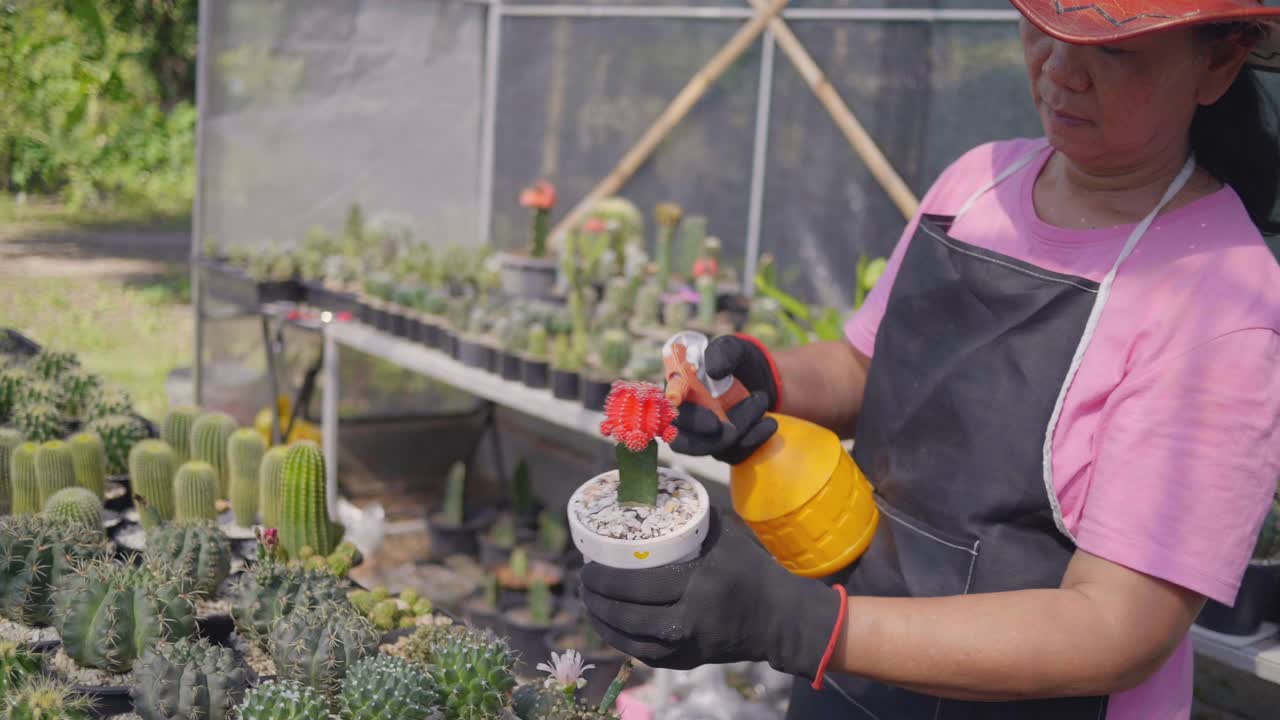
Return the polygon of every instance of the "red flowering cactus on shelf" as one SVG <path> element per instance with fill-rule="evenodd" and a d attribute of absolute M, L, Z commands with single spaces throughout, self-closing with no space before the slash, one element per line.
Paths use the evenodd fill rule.
<path fill-rule="evenodd" d="M 547 251 L 546 242 L 549 231 L 549 219 L 550 213 L 556 202 L 556 192 L 554 186 L 544 180 L 540 180 L 534 185 L 523 190 L 520 195 L 519 200 L 521 206 L 534 210 L 532 246 L 529 253 L 533 257 L 544 257 Z"/>
<path fill-rule="evenodd" d="M 607 398 L 604 409 L 605 417 L 600 428 L 602 434 L 617 441 L 615 450 L 619 473 L 618 504 L 652 506 L 656 504 L 659 485 L 657 439 L 670 443 L 676 438 L 677 430 L 672 424 L 677 415 L 677 410 L 659 386 L 647 383 L 626 381 L 615 381 Z"/>

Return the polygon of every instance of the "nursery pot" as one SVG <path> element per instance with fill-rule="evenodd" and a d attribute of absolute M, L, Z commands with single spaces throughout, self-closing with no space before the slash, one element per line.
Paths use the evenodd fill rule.
<path fill-rule="evenodd" d="M 457 359 L 465 365 L 475 368 L 487 369 L 488 365 L 487 358 L 489 348 L 474 340 L 463 338 L 458 338 L 458 348 Z"/>
<path fill-rule="evenodd" d="M 388 310 L 389 320 L 389 330 L 394 336 L 405 338 L 410 336 L 410 325 L 409 318 L 406 317 L 404 308 L 397 306 L 393 306 Z"/>
<path fill-rule="evenodd" d="M 593 379 L 583 376 L 580 381 L 580 391 L 582 403 L 587 410 L 602 411 L 613 382 Z"/>
<path fill-rule="evenodd" d="M 607 645 L 599 649 L 586 649 L 584 639 L 580 633 L 573 629 L 553 631 L 545 635 L 546 643 L 544 655 L 548 657 L 552 651 L 560 653 L 570 648 L 579 651 L 583 657 L 585 663 L 596 666 L 588 677 L 589 682 L 586 687 L 579 691 L 578 696 L 585 699 L 590 706 L 598 705 L 608 688 L 609 683 L 605 680 L 614 678 L 626 659 L 625 655 Z"/>
<path fill-rule="evenodd" d="M 477 538 L 480 564 L 487 569 L 507 564 L 514 547 L 505 547 L 492 542 L 486 535 L 482 535 Z"/>
<path fill-rule="evenodd" d="M 680 479 L 692 485 L 699 504 L 696 515 L 663 537 L 641 540 L 620 539 L 598 534 L 579 518 L 578 509 L 584 506 L 584 493 L 599 481 L 616 477 L 618 470 L 611 470 L 593 478 L 579 487 L 569 499 L 569 527 L 574 546 L 580 550 L 587 562 L 599 562 L 607 566 L 622 569 L 638 569 L 658 567 L 696 559 L 708 532 L 710 517 L 710 502 L 705 488 L 681 469 L 659 467 L 660 476 L 665 479 Z"/>
<path fill-rule="evenodd" d="M 491 525 L 497 516 L 493 509 L 487 509 L 467 519 L 462 525 L 451 525 L 438 513 L 431 517 L 429 527 L 432 557 L 441 559 L 454 555 L 465 555 L 475 557 L 478 552 L 477 536 Z"/>
<path fill-rule="evenodd" d="M 534 299 L 547 299 L 552 296 L 558 271 L 558 260 L 552 256 L 537 258 L 521 253 L 504 252 L 499 255 L 502 287 L 504 294 L 511 298 Z"/>
<path fill-rule="evenodd" d="M 482 369 L 495 374 L 500 374 L 501 368 L 501 361 L 503 353 L 502 348 L 490 343 L 481 343 L 485 350 L 485 356 L 487 363 Z"/>
<path fill-rule="evenodd" d="M 553 368 L 550 371 L 550 386 L 554 397 L 565 400 L 579 400 L 580 386 L 580 375 L 576 372 L 561 370 Z"/>
<path fill-rule="evenodd" d="M 1233 606 L 1229 607 L 1212 599 L 1208 600 L 1196 620 L 1196 624 L 1213 631 L 1230 635 L 1250 635 L 1258 631 L 1275 601 L 1275 597 L 1280 590 L 1280 560 L 1252 561 L 1248 564 Z"/>
<path fill-rule="evenodd" d="M 480 595 L 476 595 L 467 601 L 463 608 L 465 619 L 475 626 L 483 630 L 488 629 L 493 630 L 496 635 L 503 636 L 507 635 L 503 617 L 503 613 L 517 606 L 499 599 L 497 608 L 488 607 Z"/>
<path fill-rule="evenodd" d="M 520 381 L 523 373 L 523 359 L 518 355 L 509 351 L 504 350 L 500 355 L 500 373 L 503 379 L 515 381 Z"/>
<path fill-rule="evenodd" d="M 523 364 L 523 371 L 522 375 L 523 383 L 530 388 L 539 389 L 547 388 L 549 384 L 549 363 L 545 360 L 538 360 L 525 357 Z"/>
<path fill-rule="evenodd" d="M 527 607 L 518 607 L 503 613 L 502 622 L 508 643 L 517 656 L 517 674 L 528 675 L 537 663 L 545 661 L 549 655 L 546 650 L 548 635 L 553 632 L 559 632 L 575 627 L 575 618 L 557 599 L 554 603 L 555 611 L 550 624 L 541 624 L 533 622 Z"/>
<path fill-rule="evenodd" d="M 105 718 L 133 712 L 134 706 L 129 687 L 125 686 L 76 686 L 72 689 L 78 694 L 83 696 L 90 702 L 90 715 L 95 718 Z"/>

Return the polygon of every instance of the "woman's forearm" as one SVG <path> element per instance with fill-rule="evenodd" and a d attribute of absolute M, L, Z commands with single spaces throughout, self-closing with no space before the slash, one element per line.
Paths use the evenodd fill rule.
<path fill-rule="evenodd" d="M 778 412 L 805 419 L 831 429 L 844 437 L 852 437 L 856 419 L 861 408 L 870 360 L 846 341 L 831 341 L 812 344 L 776 353 L 774 357 L 782 383 L 782 402 Z"/>

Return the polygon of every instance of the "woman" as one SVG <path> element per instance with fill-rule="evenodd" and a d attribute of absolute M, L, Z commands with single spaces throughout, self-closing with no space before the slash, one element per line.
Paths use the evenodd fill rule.
<path fill-rule="evenodd" d="M 1056 0 L 1013 0 L 1024 16 L 1020 32 L 1033 95 L 1047 137 L 988 144 L 960 157 L 928 192 L 875 291 L 847 325 L 848 341 L 802 348 L 773 356 L 748 338 L 719 338 L 705 359 L 713 377 L 733 373 L 755 392 L 723 427 L 708 411 L 682 406 L 676 450 L 735 462 L 749 454 L 775 429 L 766 407 L 856 434 L 855 459 L 875 485 L 882 515 L 871 549 L 833 585 L 788 574 L 737 527 L 722 526 L 695 562 L 656 570 L 621 571 L 590 564 L 583 572 L 583 599 L 597 628 L 613 645 L 654 666 L 685 668 L 707 663 L 762 659 L 797 677 L 790 718 L 1188 718 L 1191 704 L 1192 654 L 1187 633 L 1206 597 L 1231 604 L 1280 472 L 1280 272 L 1258 229 L 1271 229 L 1280 159 L 1252 68 L 1278 59 L 1280 10 L 1244 0 L 1085 3 Z"/>

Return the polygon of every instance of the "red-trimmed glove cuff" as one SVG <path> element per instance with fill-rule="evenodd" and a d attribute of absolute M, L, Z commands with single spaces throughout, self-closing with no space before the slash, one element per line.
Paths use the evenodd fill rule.
<path fill-rule="evenodd" d="M 764 343 L 755 337 L 745 333 L 735 333 L 735 336 L 755 346 L 765 359 L 769 367 L 773 382 L 772 404 L 768 411 L 775 411 L 782 406 L 783 391 L 781 377 L 773 355 Z"/>
<path fill-rule="evenodd" d="M 837 584 L 833 586 L 840 598 L 838 612 L 835 625 L 811 686 L 815 690 L 822 690 L 826 671 L 833 657 L 840 638 L 843 633 L 847 615 L 847 590 L 841 585 Z"/>

